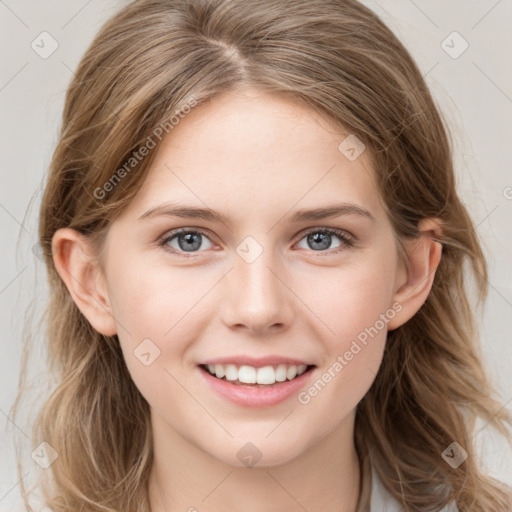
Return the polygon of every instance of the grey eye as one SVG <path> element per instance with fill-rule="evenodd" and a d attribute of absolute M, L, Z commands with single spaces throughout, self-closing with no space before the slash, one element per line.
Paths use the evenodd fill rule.
<path fill-rule="evenodd" d="M 206 239 L 211 245 L 211 243 L 205 235 L 199 232 L 193 231 L 186 231 L 173 235 L 166 240 L 166 243 L 174 249 L 178 251 L 191 252 L 195 252 L 202 247 L 204 250 L 205 248 L 203 242 Z M 177 241 L 177 246 L 173 244 Z M 206 247 L 207 250 L 210 247 Z"/>

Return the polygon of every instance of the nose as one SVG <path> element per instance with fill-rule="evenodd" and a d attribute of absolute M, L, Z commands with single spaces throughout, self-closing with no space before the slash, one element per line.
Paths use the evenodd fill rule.
<path fill-rule="evenodd" d="M 264 250 L 256 260 L 251 262 L 247 261 L 235 254 L 234 266 L 231 272 L 226 276 L 227 298 L 223 303 L 223 321 L 230 329 L 247 330 L 254 334 L 275 332 L 284 330 L 291 324 L 293 316 L 293 293 L 287 285 L 286 273 L 283 267 L 273 258 L 270 250 Z"/>

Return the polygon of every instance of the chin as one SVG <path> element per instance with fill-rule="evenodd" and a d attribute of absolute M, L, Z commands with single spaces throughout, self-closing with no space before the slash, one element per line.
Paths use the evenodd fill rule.
<path fill-rule="evenodd" d="M 253 441 L 240 441 L 240 438 L 233 440 L 229 447 L 222 451 L 210 454 L 215 458 L 224 463 L 233 466 L 242 468 L 245 467 L 250 468 L 254 467 L 259 468 L 280 466 L 300 456 L 304 451 L 297 448 L 297 444 L 293 443 L 288 445 L 284 445 L 281 439 L 277 438 L 271 441 L 263 439 L 259 436 L 255 436 Z"/>

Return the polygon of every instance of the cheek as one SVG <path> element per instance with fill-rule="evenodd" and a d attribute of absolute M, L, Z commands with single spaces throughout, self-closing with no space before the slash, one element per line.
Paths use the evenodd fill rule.
<path fill-rule="evenodd" d="M 317 301 L 318 315 L 322 315 L 332 332 L 328 332 L 322 327 L 323 348 L 325 356 L 313 382 L 298 395 L 298 401 L 308 411 L 330 411 L 323 427 L 326 431 L 334 427 L 355 407 L 368 391 L 380 367 L 387 337 L 387 324 L 395 316 L 396 310 L 389 306 L 389 291 L 385 281 L 376 282 L 377 276 L 369 274 L 365 276 L 358 275 L 350 279 L 346 276 L 345 283 L 347 287 L 331 287 L 336 297 L 331 300 Z"/>
<path fill-rule="evenodd" d="M 317 424 L 318 431 L 325 434 L 337 428 L 357 406 L 371 387 L 377 373 L 382 357 L 385 341 L 382 336 L 376 336 L 367 347 L 357 341 L 350 343 L 341 350 L 334 354 L 328 364 L 317 371 L 316 378 L 311 381 L 310 385 L 299 392 L 297 398 L 303 417 Z"/>
<path fill-rule="evenodd" d="M 117 267 L 112 273 L 111 286 L 112 291 L 111 295 L 113 308 L 119 327 L 120 336 L 128 331 L 133 343 L 148 338 L 162 341 L 170 337 L 180 337 L 180 332 L 187 324 L 190 328 L 190 315 L 197 315 L 201 308 L 202 301 L 206 292 L 214 285 L 218 277 L 198 270 L 193 270 L 159 267 L 140 263 L 139 268 L 133 264 L 128 268 Z"/>
<path fill-rule="evenodd" d="M 394 261 L 392 256 L 379 258 L 377 254 L 372 258 L 362 258 L 352 265 L 340 268 L 333 279 L 332 269 L 323 277 L 319 274 L 315 287 L 303 288 L 307 303 L 312 305 L 315 316 L 311 315 L 314 325 L 318 326 L 316 336 L 322 340 L 325 356 L 316 381 L 313 386 L 305 390 L 298 400 L 302 405 L 315 404 L 313 408 L 328 408 L 330 404 L 336 404 L 336 410 L 332 414 L 334 421 L 357 405 L 371 385 L 379 369 L 387 337 L 387 323 L 394 318 L 396 311 L 391 303 L 394 279 Z"/>
<path fill-rule="evenodd" d="M 313 281 L 304 283 L 301 287 L 296 289 L 304 297 L 304 301 L 310 308 L 312 313 L 310 317 L 319 327 L 317 334 L 327 341 L 331 350 L 343 350 L 346 346 L 347 342 L 355 338 L 366 329 L 371 327 L 390 309 L 393 292 L 394 276 L 393 257 L 389 256 L 387 260 L 377 255 L 373 256 L 369 254 L 359 259 L 354 259 L 336 269 L 330 268 L 317 271 Z M 377 327 L 379 331 L 386 330 L 387 323 L 378 322 Z"/>
<path fill-rule="evenodd" d="M 158 395 L 163 392 L 161 383 L 172 378 L 164 370 L 173 368 L 173 362 L 182 360 L 190 339 L 194 339 L 200 329 L 199 322 L 190 321 L 197 317 L 201 307 L 200 301 L 205 292 L 202 287 L 194 286 L 186 272 L 174 271 L 163 272 L 161 268 L 157 272 L 154 266 L 137 269 L 133 264 L 128 268 L 119 265 L 112 271 L 109 283 L 111 302 L 118 330 L 118 335 L 126 363 L 135 383 L 145 397 Z M 210 280 L 206 279 L 206 284 L 211 287 Z"/>

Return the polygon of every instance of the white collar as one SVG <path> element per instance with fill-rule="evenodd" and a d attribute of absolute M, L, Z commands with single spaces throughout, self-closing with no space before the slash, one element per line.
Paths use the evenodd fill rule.
<path fill-rule="evenodd" d="M 398 502 L 385 488 L 377 474 L 373 466 L 372 467 L 372 486 L 370 504 L 370 512 L 402 512 L 404 507 L 398 503 Z M 458 512 L 458 509 L 455 503 L 451 503 L 445 507 L 439 512 Z"/>

